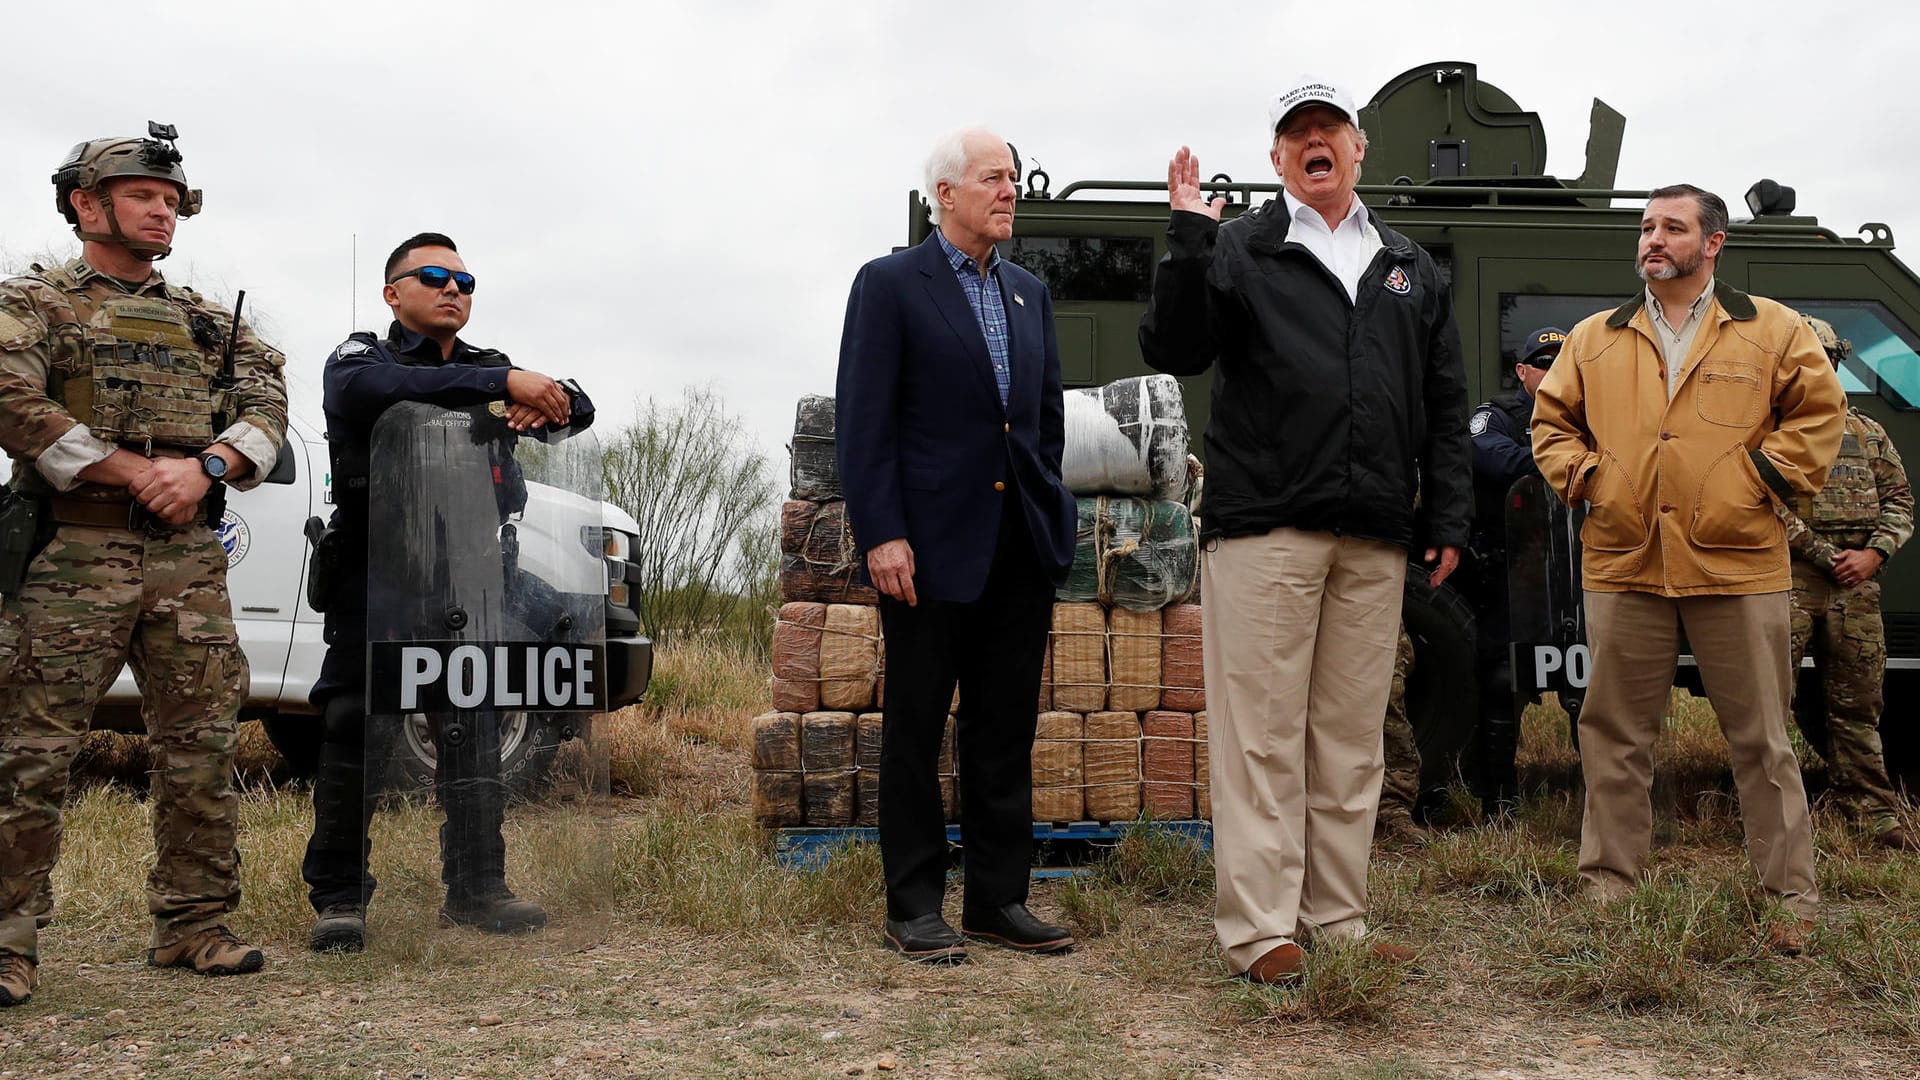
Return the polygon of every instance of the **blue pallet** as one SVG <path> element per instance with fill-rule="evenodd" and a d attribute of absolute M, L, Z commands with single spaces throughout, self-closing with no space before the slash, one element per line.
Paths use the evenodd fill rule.
<path fill-rule="evenodd" d="M 1110 844 L 1118 841 L 1127 830 L 1141 828 L 1182 836 L 1197 842 L 1202 850 L 1211 850 L 1212 824 L 1204 820 L 1158 820 L 1146 822 L 1077 822 L 1065 823 L 1035 822 L 1032 829 L 1036 845 L 1067 844 Z M 791 870 L 816 870 L 822 868 L 837 852 L 853 843 L 878 843 L 878 829 L 870 827 L 792 827 L 776 830 L 775 857 L 781 867 Z M 1036 866 L 1031 875 L 1037 879 L 1065 877 L 1086 872 L 1083 866 Z M 959 824 L 950 823 L 946 826 L 948 843 L 965 850 Z"/>

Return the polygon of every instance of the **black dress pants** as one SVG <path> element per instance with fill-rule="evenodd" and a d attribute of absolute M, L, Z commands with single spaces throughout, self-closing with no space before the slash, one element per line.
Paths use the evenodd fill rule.
<path fill-rule="evenodd" d="M 947 714 L 956 680 L 960 689 L 956 752 L 964 854 L 964 907 L 980 912 L 1027 900 L 1032 845 L 1031 762 L 1039 687 L 1055 589 L 1040 565 L 1019 501 L 1008 493 L 987 585 L 978 600 L 960 603 L 921 599 L 915 607 L 883 596 L 879 601 L 886 653 L 886 676 L 878 820 L 889 919 L 910 919 L 941 910 L 947 865 L 947 844 L 937 768 Z"/>

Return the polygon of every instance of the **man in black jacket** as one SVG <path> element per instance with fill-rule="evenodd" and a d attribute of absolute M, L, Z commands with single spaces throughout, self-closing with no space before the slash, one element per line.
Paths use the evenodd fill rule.
<path fill-rule="evenodd" d="M 314 794 L 315 824 L 301 868 L 317 918 L 309 937 L 314 952 L 355 952 L 364 947 L 366 905 L 375 884 L 367 869 L 369 842 L 364 812 L 365 654 L 367 638 L 369 451 L 376 422 L 389 407 L 407 400 L 454 408 L 500 401 L 507 428 L 518 433 L 560 424 L 583 428 L 591 423 L 592 405 L 585 395 L 540 373 L 518 369 L 498 350 L 476 348 L 457 336 L 470 317 L 475 282 L 448 236 L 423 232 L 402 243 L 387 260 L 383 296 L 396 317 L 383 341 L 368 333 L 354 333 L 327 358 L 323 379 L 323 402 L 335 494 L 338 561 L 326 594 L 326 656 L 309 700 L 322 713 L 323 741 Z M 546 913 L 535 903 L 514 897 L 506 885 L 500 823 L 505 810 L 500 787 L 477 774 L 497 768 L 498 731 L 482 724 L 467 745 L 446 753 L 438 776 L 450 826 L 443 833 L 446 921 L 501 933 L 543 926 Z M 523 490 L 495 492 L 503 514 L 525 498 Z M 516 468 L 496 470 L 495 485 L 520 483 Z M 448 783 L 455 774 L 482 782 Z"/>
<path fill-rule="evenodd" d="M 1294 982 L 1305 968 L 1299 941 L 1365 935 L 1367 859 L 1383 771 L 1382 732 L 1409 550 L 1423 551 L 1436 585 L 1456 567 L 1472 515 L 1466 387 L 1448 291 L 1431 256 L 1374 217 L 1353 192 L 1367 144 L 1349 94 L 1325 82 L 1305 78 L 1270 103 L 1271 155 L 1284 195 L 1222 226 L 1222 201 L 1201 196 L 1198 159 L 1183 146 L 1169 164 L 1169 243 L 1139 335 L 1144 357 L 1157 370 L 1184 375 L 1215 369 L 1206 451 L 1204 658 L 1209 697 L 1217 888 L 1216 929 L 1233 970 L 1256 982 Z M 1375 952 L 1404 959 L 1410 951 L 1376 941 Z"/>

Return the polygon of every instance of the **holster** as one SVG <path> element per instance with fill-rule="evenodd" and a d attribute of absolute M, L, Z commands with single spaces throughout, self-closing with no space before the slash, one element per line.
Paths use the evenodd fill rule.
<path fill-rule="evenodd" d="M 41 498 L 17 494 L 0 484 L 0 595 L 15 595 L 24 583 L 28 567 L 51 537 L 45 504 Z"/>
<path fill-rule="evenodd" d="M 319 516 L 308 518 L 303 531 L 312 549 L 306 585 L 306 596 L 310 607 L 317 612 L 325 612 L 332 581 L 337 571 L 340 540 L 338 529 L 330 526 Z"/>

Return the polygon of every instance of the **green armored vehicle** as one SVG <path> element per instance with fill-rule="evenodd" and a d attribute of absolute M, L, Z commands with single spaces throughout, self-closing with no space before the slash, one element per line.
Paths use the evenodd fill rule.
<path fill-rule="evenodd" d="M 1389 81 L 1359 113 L 1369 137 L 1366 176 L 1357 193 L 1388 223 L 1428 249 L 1450 281 L 1473 402 L 1514 388 L 1512 369 L 1523 337 L 1538 326 L 1569 327 L 1594 312 L 1612 309 L 1642 287 L 1631 267 L 1645 192 L 1614 187 L 1625 117 L 1595 99 L 1583 176 L 1568 181 L 1545 175 L 1546 145 L 1541 120 L 1459 61 L 1417 66 Z M 1870 223 L 1846 237 L 1795 210 L 1793 191 L 1762 179 L 1745 196 L 1753 218 L 1732 224 L 1718 267 L 1721 280 L 1828 320 L 1854 347 L 1840 374 L 1851 403 L 1883 424 L 1898 447 L 1920 455 L 1920 278 L 1895 256 L 1889 227 Z M 1038 169 L 1029 172 L 1004 255 L 1043 278 L 1052 292 L 1063 375 L 1067 386 L 1091 386 L 1147 372 L 1135 335 L 1164 245 L 1169 212 L 1164 180 L 1072 182 L 1056 191 Z M 1576 717 L 1587 679 L 1579 601 L 1577 519 L 1548 495 L 1536 506 L 1545 534 L 1524 545 L 1540 564 L 1515 577 L 1515 679 L 1520 695 L 1551 688 Z M 1474 670 L 1470 606 L 1447 585 L 1435 592 L 1411 575 L 1406 619 L 1420 653 L 1407 695 L 1431 787 L 1448 782 L 1476 721 L 1475 696 L 1458 682 Z M 1893 558 L 1881 577 L 1889 655 L 1882 732 L 1890 772 L 1920 792 L 1920 725 L 1913 720 L 1920 683 L 1920 553 Z M 1227 217 L 1279 193 L 1277 178 L 1249 184 L 1218 175 L 1203 189 L 1228 198 Z M 1208 375 L 1182 379 L 1196 453 L 1209 410 Z M 916 244 L 931 232 L 923 198 L 911 195 L 908 241 Z M 1800 709 L 1818 701 L 1818 681 L 1810 669 L 1801 677 Z M 1698 690 L 1698 672 L 1684 656 L 1677 683 Z"/>

